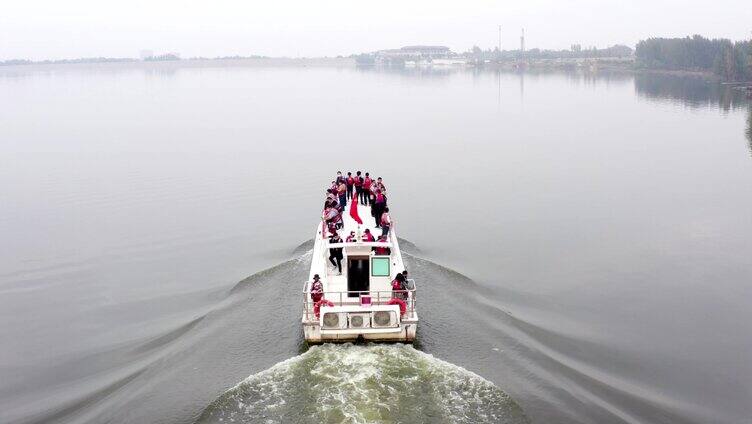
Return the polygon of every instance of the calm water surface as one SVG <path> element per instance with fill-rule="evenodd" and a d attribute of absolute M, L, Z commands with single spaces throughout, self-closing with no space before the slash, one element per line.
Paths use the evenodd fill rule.
<path fill-rule="evenodd" d="M 752 155 L 752 108 L 738 93 L 699 80 L 655 75 L 360 70 L 355 68 L 226 66 L 193 66 L 170 64 L 2 68 L 0 79 L 0 423 L 72 422 L 131 422 L 176 423 L 235 421 L 313 422 L 741 423 L 752 418 Z M 310 244 L 324 188 L 338 169 L 371 171 L 385 179 L 395 220 L 407 247 L 406 263 L 420 285 L 422 322 L 417 346 L 303 346 L 297 293 L 308 273 Z"/>

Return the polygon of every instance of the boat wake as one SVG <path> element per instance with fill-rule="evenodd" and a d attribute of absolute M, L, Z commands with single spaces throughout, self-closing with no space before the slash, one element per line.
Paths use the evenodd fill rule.
<path fill-rule="evenodd" d="M 347 344 L 315 346 L 303 354 L 279 363 L 264 371 L 252 375 L 222 395 L 203 412 L 197 423 L 237 422 L 242 423 L 314 422 L 359 423 L 384 422 L 427 423 L 528 423 L 527 419 L 519 406 L 494 384 L 471 372 L 405 345 L 357 345 Z"/>
<path fill-rule="evenodd" d="M 422 326 L 414 347 L 406 345 L 326 345 L 307 348 L 300 330 L 300 296 L 281 296 L 282 292 L 298 290 L 307 275 L 311 259 L 311 241 L 297 247 L 291 259 L 249 276 L 231 287 L 191 294 L 192 302 L 153 333 L 94 355 L 38 372 L 64 375 L 70 371 L 87 370 L 83 378 L 72 372 L 69 384 L 44 391 L 21 393 L 12 401 L 3 405 L 0 421 L 22 422 L 101 423 L 161 422 L 166 423 L 262 422 L 273 423 L 400 423 L 529 423 L 520 407 L 506 393 L 516 397 L 513 375 L 495 370 L 508 370 L 504 346 L 493 338 L 499 335 L 479 330 L 486 327 L 475 318 L 480 305 L 472 299 L 479 288 L 458 273 L 405 253 L 407 269 L 431 283 L 421 297 L 426 325 Z M 171 307 L 169 298 L 152 300 Z M 409 242 L 399 241 L 410 250 L 416 250 Z M 27 374 L 26 383 L 32 382 L 34 377 Z M 240 381 L 233 389 L 227 385 Z M 184 304 L 182 297 L 174 302 Z"/>

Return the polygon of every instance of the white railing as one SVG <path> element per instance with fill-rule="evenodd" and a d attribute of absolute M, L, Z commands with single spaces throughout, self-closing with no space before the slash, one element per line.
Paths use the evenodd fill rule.
<path fill-rule="evenodd" d="M 403 290 L 373 291 L 327 291 L 323 292 L 322 300 L 327 300 L 331 302 L 336 306 L 356 306 L 361 304 L 360 295 L 371 295 L 371 305 L 386 305 L 391 299 L 399 297 L 405 301 L 407 308 L 403 318 L 415 318 L 415 309 L 417 289 L 414 279 L 407 279 L 413 289 Z M 304 320 L 309 322 L 317 320 L 314 313 L 314 307 L 315 303 L 312 299 L 309 287 L 310 282 L 305 282 L 303 290 L 303 299 L 304 307 L 303 314 Z"/>
<path fill-rule="evenodd" d="M 357 247 L 389 247 L 389 248 L 393 247 L 393 243 L 389 242 L 350 242 L 332 243 L 325 239 L 325 248 L 340 248 L 356 246 Z"/>

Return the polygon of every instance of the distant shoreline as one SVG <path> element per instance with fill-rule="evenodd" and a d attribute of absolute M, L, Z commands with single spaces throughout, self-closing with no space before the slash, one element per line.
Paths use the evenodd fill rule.
<path fill-rule="evenodd" d="M 181 68 L 239 67 L 247 66 L 262 67 L 350 67 L 355 68 L 359 66 L 354 58 L 289 58 L 249 57 L 245 58 L 198 58 L 158 61 L 144 61 L 136 59 L 97 61 L 63 61 L 57 62 L 43 61 L 0 66 L 0 73 L 23 69 L 33 68 L 41 70 L 64 69 L 106 68 L 131 69 L 175 70 Z M 620 72 L 635 74 L 655 74 L 702 78 L 710 82 L 720 82 L 721 78 L 709 71 L 672 70 L 654 69 L 636 67 L 634 61 L 612 61 L 595 58 L 590 61 L 586 60 L 578 65 L 572 62 L 565 62 L 553 60 L 526 60 L 523 67 L 514 68 L 522 62 L 483 63 L 473 66 L 442 67 L 439 69 L 479 69 L 512 71 L 537 70 L 582 71 L 597 72 L 601 71 Z M 379 67 L 371 65 L 366 67 Z"/>
<path fill-rule="evenodd" d="M 172 65 L 185 66 L 210 64 L 249 63 L 268 65 L 296 65 L 300 66 L 340 65 L 355 64 L 355 60 L 350 58 L 284 58 L 262 57 L 229 57 L 225 58 L 194 58 L 174 60 L 144 60 L 129 58 L 97 58 L 85 59 L 30 61 L 0 61 L 0 68 L 36 66 L 65 66 L 118 65 L 144 65 L 159 66 Z"/>

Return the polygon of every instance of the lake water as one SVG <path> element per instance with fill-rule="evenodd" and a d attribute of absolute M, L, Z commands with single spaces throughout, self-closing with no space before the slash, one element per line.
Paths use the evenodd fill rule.
<path fill-rule="evenodd" d="M 249 422 L 367 422 L 744 423 L 752 416 L 752 107 L 739 93 L 696 79 L 657 75 L 429 70 L 381 70 L 328 66 L 260 66 L 218 62 L 200 65 L 164 64 L 0 68 L 0 423 L 138 423 Z M 325 188 L 337 170 L 363 170 L 384 177 L 409 269 L 421 288 L 421 323 L 416 346 L 303 346 L 298 292 L 308 272 L 311 243 Z"/>

